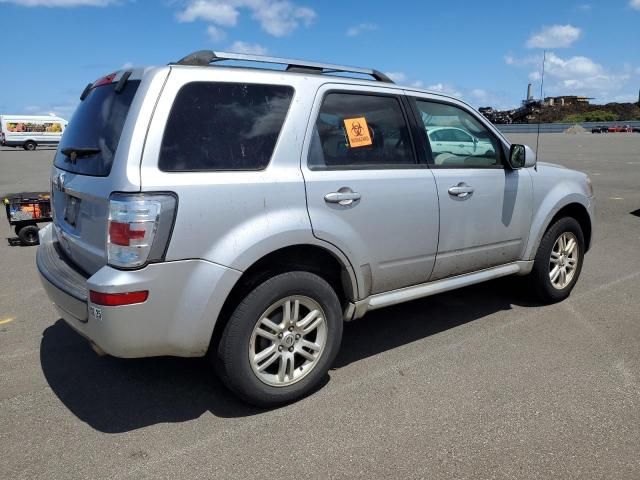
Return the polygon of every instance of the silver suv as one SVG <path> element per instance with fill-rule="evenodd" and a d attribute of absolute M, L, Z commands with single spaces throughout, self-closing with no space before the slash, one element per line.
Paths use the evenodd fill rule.
<path fill-rule="evenodd" d="M 90 341 L 96 351 L 120 357 L 174 356 L 193 357 L 209 355 L 227 385 L 244 400 L 265 407 L 293 401 L 314 389 L 326 374 L 339 349 L 344 321 L 360 318 L 368 311 L 507 275 L 527 275 L 542 302 L 566 299 L 579 277 L 584 256 L 591 244 L 594 204 L 591 184 L 586 174 L 539 162 L 530 148 L 512 143 L 467 104 L 448 96 L 396 85 L 379 71 L 269 57 L 199 51 L 167 66 L 119 71 L 88 85 L 55 155 L 51 181 L 54 222 L 42 231 L 36 262 L 46 291 L 67 323 Z"/>

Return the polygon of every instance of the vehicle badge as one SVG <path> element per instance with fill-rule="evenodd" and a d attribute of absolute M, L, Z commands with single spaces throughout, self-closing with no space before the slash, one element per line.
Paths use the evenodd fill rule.
<path fill-rule="evenodd" d="M 65 191 L 64 190 L 65 177 L 64 173 L 60 173 L 55 176 L 55 178 L 53 182 L 55 189 L 61 192 Z"/>

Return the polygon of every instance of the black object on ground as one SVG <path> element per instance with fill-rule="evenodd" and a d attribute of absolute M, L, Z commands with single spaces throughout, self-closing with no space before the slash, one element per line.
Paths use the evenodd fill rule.
<path fill-rule="evenodd" d="M 52 221 L 51 212 L 50 194 L 47 192 L 21 192 L 6 195 L 2 202 L 5 204 L 6 213 L 9 224 L 14 227 L 20 241 L 24 245 L 36 245 L 39 243 L 38 228 L 38 223 L 48 222 Z"/>

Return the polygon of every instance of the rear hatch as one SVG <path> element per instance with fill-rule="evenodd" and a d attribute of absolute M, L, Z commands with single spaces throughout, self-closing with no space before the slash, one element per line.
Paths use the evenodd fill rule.
<path fill-rule="evenodd" d="M 139 132 L 142 127 L 145 131 L 150 117 L 145 114 L 145 96 L 142 91 L 149 91 L 149 84 L 154 79 L 148 79 L 143 70 L 117 72 L 107 76 L 87 86 L 81 97 L 81 101 L 72 119 L 65 130 L 55 155 L 51 180 L 54 233 L 64 253 L 80 268 L 91 275 L 107 263 L 106 245 L 109 199 L 112 192 L 136 192 L 140 190 L 140 162 L 142 147 Z"/>

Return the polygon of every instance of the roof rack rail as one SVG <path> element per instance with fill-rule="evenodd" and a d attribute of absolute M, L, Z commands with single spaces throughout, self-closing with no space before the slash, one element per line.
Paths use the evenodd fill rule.
<path fill-rule="evenodd" d="M 240 53 L 224 52 L 216 52 L 209 50 L 202 50 L 191 53 L 180 60 L 170 64 L 197 66 L 206 66 L 212 63 L 227 60 L 256 62 L 287 65 L 286 71 L 292 72 L 321 74 L 330 73 L 352 73 L 368 75 L 379 81 L 387 83 L 394 83 L 388 76 L 378 70 L 338 65 L 275 57 Z"/>

